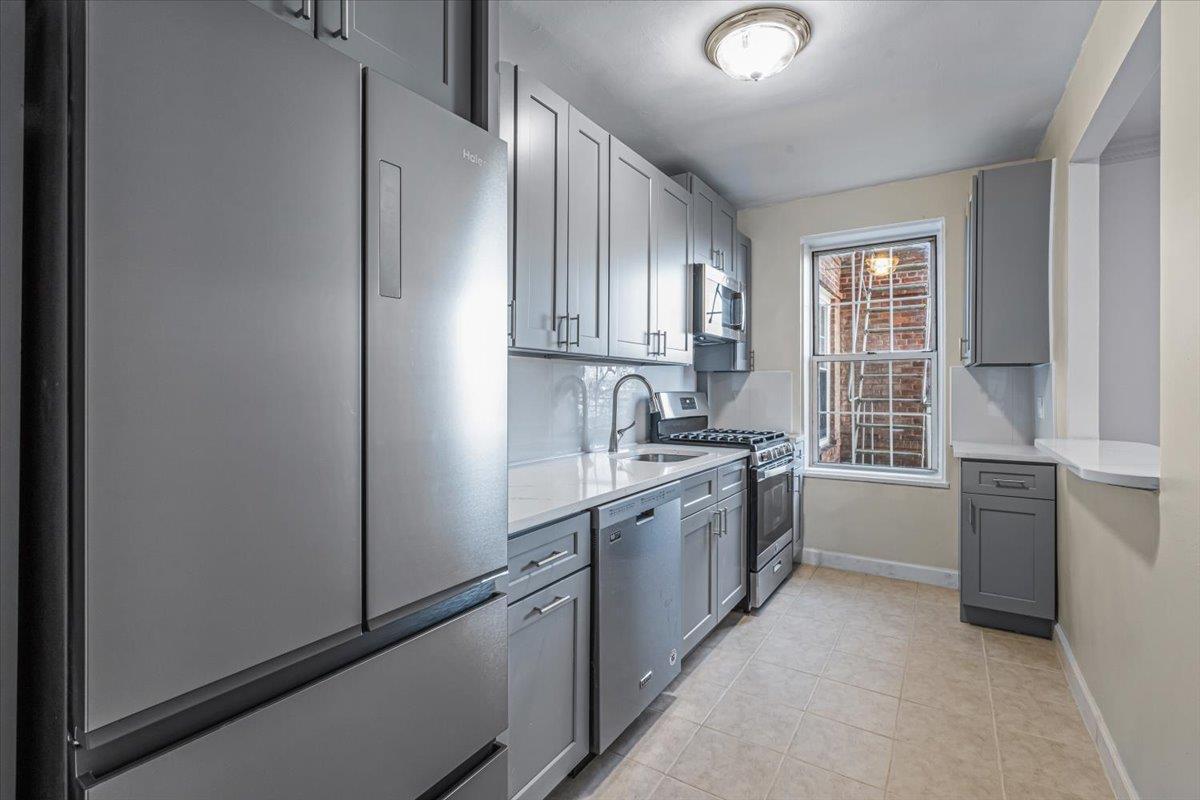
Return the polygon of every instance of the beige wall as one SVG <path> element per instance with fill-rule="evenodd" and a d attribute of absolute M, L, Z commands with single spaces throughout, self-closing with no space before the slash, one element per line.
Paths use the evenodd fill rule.
<path fill-rule="evenodd" d="M 948 386 L 948 366 L 959 363 L 954 345 L 961 337 L 964 225 L 972 169 L 740 211 L 737 227 L 753 241 L 752 331 L 757 368 L 791 370 L 794 376 L 794 420 L 803 420 L 802 241 L 803 237 L 852 229 L 940 218 L 945 218 L 944 256 L 945 304 L 941 311 L 941 324 L 945 326 L 942 386 Z M 866 483 L 853 481 L 810 478 L 805 481 L 805 546 L 819 549 L 957 570 L 957 492 L 952 489 Z M 946 470 L 952 482 L 957 482 L 956 468 Z M 947 446 L 944 463 L 953 463 Z"/>
<path fill-rule="evenodd" d="M 1167 0 L 1162 4 L 1161 279 L 1161 492 L 1153 493 L 1088 483 L 1060 469 L 1058 508 L 1059 566 L 1059 620 L 1135 788 L 1142 798 L 1194 798 L 1200 796 L 1200 328 L 1196 316 L 1200 297 L 1200 66 L 1195 43 L 1200 36 L 1200 4 Z M 1149 2 L 1102 2 L 1061 102 L 1039 151 L 1039 158 L 1057 158 L 1052 322 L 1059 430 L 1067 430 L 1072 403 L 1066 392 L 1068 298 L 1065 293 L 1067 194 L 1066 165 L 1153 5 Z"/>

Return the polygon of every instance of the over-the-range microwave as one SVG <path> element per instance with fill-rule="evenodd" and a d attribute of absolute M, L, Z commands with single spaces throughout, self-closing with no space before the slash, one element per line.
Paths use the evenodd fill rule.
<path fill-rule="evenodd" d="M 744 298 L 741 283 L 726 273 L 705 264 L 694 264 L 693 269 L 694 304 L 693 311 L 693 336 L 697 343 L 722 343 L 742 341 L 744 336 Z"/>

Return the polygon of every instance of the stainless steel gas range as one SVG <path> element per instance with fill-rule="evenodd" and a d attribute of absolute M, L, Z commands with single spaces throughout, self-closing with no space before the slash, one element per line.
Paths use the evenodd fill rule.
<path fill-rule="evenodd" d="M 655 394 L 660 410 L 651 414 L 651 440 L 660 443 L 729 447 L 749 450 L 748 525 L 749 607 L 760 607 L 791 572 L 795 561 L 796 517 L 793 496 L 798 487 L 793 467 L 796 449 L 787 434 L 777 431 L 709 428 L 709 411 L 706 394 L 698 392 L 660 392 Z"/>

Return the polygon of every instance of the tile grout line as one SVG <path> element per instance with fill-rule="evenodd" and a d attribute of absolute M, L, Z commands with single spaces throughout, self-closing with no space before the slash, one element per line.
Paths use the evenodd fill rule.
<path fill-rule="evenodd" d="M 996 716 L 995 703 L 992 687 L 986 637 L 981 637 L 983 650 L 985 672 L 994 739 L 996 750 L 996 758 L 1000 779 L 1002 797 L 1007 800 L 1008 796 L 1002 758 L 999 747 L 999 739 L 998 724 Z"/>

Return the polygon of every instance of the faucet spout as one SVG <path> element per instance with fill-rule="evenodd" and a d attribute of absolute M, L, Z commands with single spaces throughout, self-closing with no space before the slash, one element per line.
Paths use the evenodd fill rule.
<path fill-rule="evenodd" d="M 617 452 L 620 439 L 624 434 L 636 424 L 636 419 L 628 425 L 622 428 L 618 428 L 617 415 L 617 403 L 621 387 L 628 381 L 635 380 L 643 384 L 648 394 L 649 405 L 652 411 L 659 411 L 653 388 L 645 377 L 637 373 L 630 373 L 620 378 L 614 386 L 612 401 L 612 424 L 608 452 Z"/>

